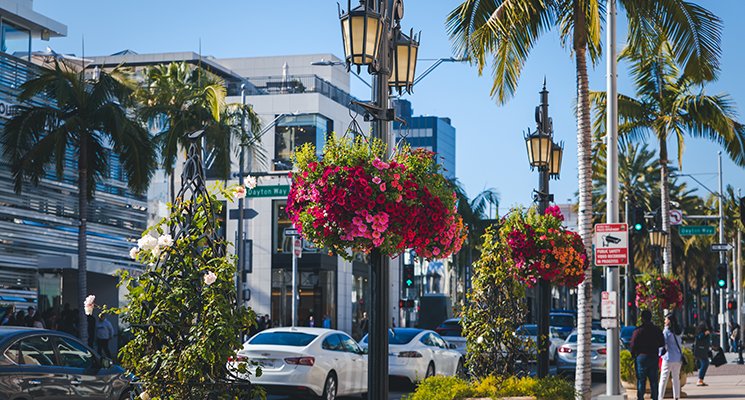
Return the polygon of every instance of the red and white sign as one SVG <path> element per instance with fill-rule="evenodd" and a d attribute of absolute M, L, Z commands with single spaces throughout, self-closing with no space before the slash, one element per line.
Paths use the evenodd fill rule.
<path fill-rule="evenodd" d="M 611 224 L 599 224 L 595 225 L 594 245 L 595 251 L 595 266 L 619 266 L 628 264 L 628 227 L 626 223 L 613 223 Z"/>
<path fill-rule="evenodd" d="M 601 318 L 617 318 L 617 311 L 618 307 L 617 300 L 617 292 L 613 291 L 603 291 L 601 294 Z"/>
<path fill-rule="evenodd" d="M 683 218 L 683 214 L 681 210 L 675 209 L 671 209 L 670 212 L 670 225 L 681 225 L 682 223 Z"/>
<path fill-rule="evenodd" d="M 294 241 L 294 245 L 293 250 L 296 257 L 301 258 L 302 256 L 302 249 L 303 251 L 302 244 L 302 240 L 299 238 L 295 238 Z"/>

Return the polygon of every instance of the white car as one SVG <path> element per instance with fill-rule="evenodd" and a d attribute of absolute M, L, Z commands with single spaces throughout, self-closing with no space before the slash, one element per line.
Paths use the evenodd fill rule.
<path fill-rule="evenodd" d="M 454 349 L 434 331 L 410 328 L 394 328 L 389 331 L 389 376 L 407 378 L 410 382 L 415 383 L 433 375 L 456 376 L 461 376 L 465 375 L 463 355 Z M 366 348 L 368 344 L 366 335 L 359 344 Z"/>
<path fill-rule="evenodd" d="M 265 388 L 269 394 L 303 394 L 319 396 L 325 400 L 332 400 L 340 396 L 359 394 L 367 392 L 367 356 L 354 340 L 344 332 L 328 329 L 300 327 L 285 327 L 265 330 L 255 335 L 246 342 L 231 365 L 235 369 L 236 362 L 247 362 L 248 369 L 251 373 L 250 381 Z M 261 376 L 255 376 L 257 366 L 261 367 Z"/>
<path fill-rule="evenodd" d="M 455 345 L 455 349 L 464 356 L 467 354 L 467 343 L 462 331 L 461 318 L 452 318 L 447 320 L 446 320 L 435 329 L 435 330 L 447 343 Z"/>
<path fill-rule="evenodd" d="M 557 352 L 559 348 L 565 341 L 565 340 L 561 338 L 559 330 L 554 327 L 549 327 L 549 362 L 556 362 L 557 358 Z M 516 331 L 516 335 L 532 342 L 533 346 L 537 346 L 537 333 L 538 329 L 536 324 L 526 324 L 520 326 Z M 538 351 L 534 350 L 534 355 Z"/>
<path fill-rule="evenodd" d="M 564 344 L 559 347 L 557 354 L 557 369 L 559 373 L 573 373 L 576 369 L 577 347 L 578 349 L 577 338 L 577 332 L 573 331 L 567 338 Z M 591 371 L 598 374 L 606 372 L 606 356 L 607 352 L 606 337 L 606 331 L 600 330 L 591 330 L 591 348 L 590 352 L 591 360 Z"/>

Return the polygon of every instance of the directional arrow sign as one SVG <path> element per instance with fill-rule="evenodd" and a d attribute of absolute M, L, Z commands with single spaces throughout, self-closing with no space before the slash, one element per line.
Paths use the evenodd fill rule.
<path fill-rule="evenodd" d="M 299 232 L 294 228 L 285 228 L 283 232 L 284 234 L 284 236 L 289 237 L 299 236 Z"/>
<path fill-rule="evenodd" d="M 243 217 L 248 220 L 252 219 L 258 215 L 257 211 L 251 208 L 248 208 L 243 210 Z M 233 210 L 229 210 L 229 219 L 238 219 L 240 215 L 239 210 L 237 209 L 231 209 Z"/>
<path fill-rule="evenodd" d="M 721 243 L 717 244 L 712 244 L 711 247 L 711 251 L 714 252 L 724 252 L 729 251 L 733 249 L 733 245 L 726 243 Z"/>

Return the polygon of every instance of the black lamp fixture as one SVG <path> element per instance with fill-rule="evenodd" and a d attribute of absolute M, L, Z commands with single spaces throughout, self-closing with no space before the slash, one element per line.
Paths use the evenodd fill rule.
<path fill-rule="evenodd" d="M 666 231 L 656 228 L 649 231 L 651 245 L 657 248 L 664 248 L 667 246 L 668 236 Z"/>
<path fill-rule="evenodd" d="M 538 130 L 525 136 L 525 139 L 529 162 L 532 170 L 534 168 L 538 168 L 539 170 L 548 168 L 551 162 L 551 159 L 553 148 L 552 138 L 550 134 L 546 134 Z"/>
<path fill-rule="evenodd" d="M 347 66 L 354 65 L 359 68 L 366 65 L 372 68 L 376 67 L 383 31 L 383 18 L 379 12 L 372 7 L 373 2 L 361 1 L 359 6 L 351 9 L 351 0 L 348 0 L 348 11 L 344 13 L 339 10 L 345 54 Z"/>
<path fill-rule="evenodd" d="M 398 90 L 399 94 L 403 91 L 411 93 L 415 78 L 416 66 L 420 35 L 415 35 L 411 29 L 409 36 L 399 31 L 394 45 L 392 69 L 388 84 L 391 90 Z"/>
<path fill-rule="evenodd" d="M 549 174 L 550 178 L 555 179 L 559 179 L 560 175 L 564 144 L 563 141 L 558 143 L 552 143 L 552 151 L 549 169 Z"/>

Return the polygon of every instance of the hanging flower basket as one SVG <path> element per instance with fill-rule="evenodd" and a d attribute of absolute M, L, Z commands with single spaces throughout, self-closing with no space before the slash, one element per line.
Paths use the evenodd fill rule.
<path fill-rule="evenodd" d="M 557 206 L 549 206 L 544 215 L 539 215 L 533 207 L 525 213 L 522 209 L 513 209 L 501 222 L 499 230 L 501 245 L 495 247 L 505 264 L 512 269 L 515 276 L 529 287 L 533 287 L 538 280 L 545 279 L 554 284 L 570 287 L 577 287 L 584 279 L 584 272 L 589 264 L 584 246 L 579 235 L 562 227 L 563 216 Z"/>
<path fill-rule="evenodd" d="M 636 287 L 636 304 L 639 309 L 658 310 L 674 310 L 682 306 L 683 300 L 683 295 L 680 281 L 672 277 L 653 274 L 646 274 L 638 279 Z"/>
<path fill-rule="evenodd" d="M 303 237 L 319 247 L 328 249 L 348 259 L 353 255 L 349 250 L 368 253 L 377 248 L 384 256 L 395 257 L 407 248 L 413 248 L 419 256 L 429 259 L 445 258 L 460 250 L 466 232 L 462 219 L 456 211 L 455 194 L 450 183 L 440 174 L 432 152 L 420 149 L 412 150 L 406 147 L 386 160 L 384 147 L 381 141 L 364 142 L 361 138 L 354 141 L 344 138 L 329 140 L 319 158 L 314 145 L 306 144 L 295 153 L 296 172 L 292 174 L 292 184 L 288 197 L 287 212 L 293 224 Z"/>

